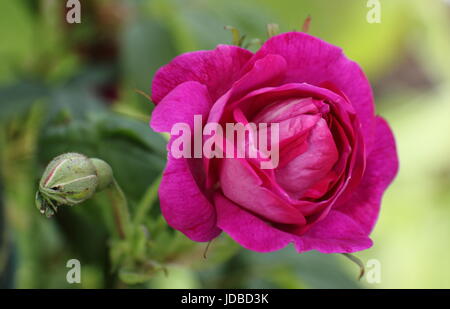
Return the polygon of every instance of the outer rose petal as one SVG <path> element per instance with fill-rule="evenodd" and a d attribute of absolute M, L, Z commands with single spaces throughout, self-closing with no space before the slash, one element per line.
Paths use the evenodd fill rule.
<path fill-rule="evenodd" d="M 233 96 L 241 96 L 259 88 L 279 85 L 279 84 L 285 77 L 286 72 L 288 69 L 286 60 L 282 56 L 273 54 L 267 54 L 262 58 L 254 62 L 250 70 L 237 81 L 233 84 L 232 88 Z"/>
<path fill-rule="evenodd" d="M 262 252 L 269 252 L 278 250 L 283 248 L 291 242 L 295 241 L 301 244 L 300 238 L 292 234 L 284 232 L 273 227 L 254 215 L 242 209 L 218 192 L 214 197 L 217 212 L 218 226 L 237 242 L 247 249 Z"/>
<path fill-rule="evenodd" d="M 372 242 L 368 236 L 363 230 L 359 223 L 355 221 L 350 217 L 345 214 L 335 210 L 331 210 L 323 220 L 318 222 L 306 233 L 302 237 L 304 247 L 296 249 L 300 252 L 315 250 L 325 253 L 349 253 L 364 250 L 372 246 Z"/>
<path fill-rule="evenodd" d="M 216 194 L 214 198 L 217 212 L 217 223 L 219 227 L 237 242 L 247 249 L 262 252 L 269 252 L 278 250 L 283 248 L 290 243 L 294 243 L 296 249 L 300 253 L 312 250 L 317 250 L 324 253 L 353 252 L 369 248 L 373 242 L 361 231 L 360 226 L 345 214 L 335 211 L 331 211 L 326 219 L 320 222 L 322 228 L 312 228 L 305 236 L 298 236 L 280 230 L 270 225 L 261 219 L 250 213 L 242 209 L 221 194 Z"/>
<path fill-rule="evenodd" d="M 174 123 L 186 123 L 193 127 L 194 119 L 194 115 L 202 115 L 203 119 L 207 118 L 210 109 L 211 103 L 207 88 L 203 85 L 197 82 L 189 81 L 179 85 L 168 94 L 153 110 L 150 125 L 156 132 L 170 132 Z"/>
<path fill-rule="evenodd" d="M 159 194 L 162 213 L 164 217 L 170 226 L 182 232 L 191 239 L 195 241 L 208 241 L 219 235 L 221 231 L 216 225 L 216 216 L 214 208 L 197 184 L 190 170 L 187 159 L 182 158 L 176 159 L 169 154 L 168 161 L 159 190 Z"/>
<path fill-rule="evenodd" d="M 268 55 L 254 62 L 251 68 L 238 80 L 233 84 L 231 89 L 224 95 L 217 100 L 212 107 L 208 120 L 208 122 L 219 122 L 224 109 L 229 102 L 231 98 L 241 95 L 259 88 L 273 86 L 280 82 L 284 78 L 287 68 L 287 64 L 283 57 L 276 55 Z"/>
<path fill-rule="evenodd" d="M 197 81 L 207 86 L 209 92 L 213 101 L 225 93 L 231 86 L 242 74 L 241 70 L 253 54 L 249 51 L 235 46 L 227 45 L 218 45 L 216 49 L 207 51 L 199 51 L 186 53 L 178 56 L 169 63 L 158 70 L 152 82 L 152 101 L 157 104 L 171 91 L 178 85 L 187 81 Z"/>
<path fill-rule="evenodd" d="M 255 61 L 269 54 L 276 54 L 284 57 L 288 64 L 285 83 L 295 82 L 299 83 L 304 82 L 318 86 L 325 82 L 330 82 L 334 85 L 346 95 L 356 109 L 366 139 L 370 139 L 373 133 L 374 127 L 374 108 L 373 97 L 370 85 L 367 79 L 358 64 L 346 58 L 341 49 L 324 41 L 304 33 L 298 32 L 287 32 L 273 37 L 266 42 L 250 61 L 249 66 Z"/>
<path fill-rule="evenodd" d="M 350 196 L 348 200 L 337 204 L 336 208 L 351 217 L 360 224 L 364 231 L 368 234 L 372 231 L 378 217 L 382 196 L 387 187 L 391 183 L 398 171 L 398 159 L 394 137 L 386 121 L 380 117 L 376 117 L 376 136 L 373 148 L 367 159 L 367 166 L 361 182 L 355 192 Z"/>

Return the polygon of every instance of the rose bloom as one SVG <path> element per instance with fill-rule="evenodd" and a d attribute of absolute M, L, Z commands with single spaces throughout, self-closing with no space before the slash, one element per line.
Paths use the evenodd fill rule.
<path fill-rule="evenodd" d="M 291 32 L 271 37 L 255 54 L 238 46 L 220 45 L 215 50 L 184 53 L 157 71 L 152 84 L 152 99 L 156 105 L 152 115 L 151 126 L 157 132 L 170 132 L 173 125 L 182 122 L 193 128 L 194 115 L 200 115 L 210 123 L 279 123 L 279 165 L 274 169 L 261 169 L 256 159 L 228 158 L 174 158 L 170 152 L 159 192 L 162 213 L 170 226 L 182 232 L 192 240 L 201 242 L 210 241 L 223 231 L 245 248 L 261 252 L 275 251 L 293 243 L 298 252 L 317 250 L 324 253 L 353 252 L 366 249 L 373 245 L 369 236 L 377 220 L 383 193 L 396 175 L 398 164 L 394 138 L 388 125 L 382 118 L 375 115 L 373 95 L 368 81 L 358 64 L 346 58 L 341 49 L 305 33 Z"/>

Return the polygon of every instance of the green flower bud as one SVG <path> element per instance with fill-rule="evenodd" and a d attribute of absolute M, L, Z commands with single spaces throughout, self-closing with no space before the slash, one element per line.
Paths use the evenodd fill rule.
<path fill-rule="evenodd" d="M 110 186 L 114 180 L 113 173 L 111 166 L 104 161 L 100 159 L 94 158 L 92 158 L 91 161 L 94 165 L 96 169 L 97 173 L 98 179 L 97 191 L 101 191 Z"/>
<path fill-rule="evenodd" d="M 56 212 L 58 207 L 65 205 L 73 206 L 81 203 L 92 197 L 96 191 L 100 191 L 112 183 L 113 179 L 111 169 L 107 163 L 99 159 L 90 159 L 82 154 L 74 153 L 68 153 L 59 156 L 52 160 L 47 167 L 41 179 L 36 197 L 36 205 L 40 212 L 48 217 L 53 216 Z"/>

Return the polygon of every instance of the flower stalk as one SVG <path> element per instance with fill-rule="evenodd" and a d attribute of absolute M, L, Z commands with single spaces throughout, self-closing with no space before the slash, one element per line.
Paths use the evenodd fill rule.
<path fill-rule="evenodd" d="M 114 180 L 109 187 L 107 192 L 111 203 L 113 213 L 114 221 L 118 236 L 122 239 L 126 239 L 130 231 L 130 218 L 128 208 L 127 201 L 123 192 L 116 180 Z"/>

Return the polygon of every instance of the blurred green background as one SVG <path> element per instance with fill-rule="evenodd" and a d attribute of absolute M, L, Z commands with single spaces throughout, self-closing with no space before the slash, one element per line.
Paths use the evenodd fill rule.
<path fill-rule="evenodd" d="M 81 1 L 81 24 L 66 24 L 65 0 L 0 0 L 0 287 L 37 288 L 124 288 L 129 287 L 176 288 L 450 288 L 450 162 L 450 3 L 442 0 L 381 0 L 381 23 L 369 24 L 366 19 L 369 9 L 365 0 L 326 1 L 322 0 L 111 0 Z M 396 136 L 400 160 L 400 173 L 385 195 L 379 221 L 373 234 L 374 248 L 355 254 L 365 262 L 375 258 L 381 265 L 380 283 L 357 280 L 358 268 L 340 255 L 326 255 L 313 252 L 299 255 L 290 247 L 275 253 L 263 254 L 243 250 L 224 235 L 212 243 L 204 260 L 205 244 L 197 244 L 167 227 L 159 212 L 155 189 L 165 164 L 165 139 L 147 128 L 153 105 L 135 89 L 149 93 L 153 73 L 179 53 L 201 49 L 213 49 L 218 43 L 231 43 L 231 33 L 223 29 L 226 24 L 236 27 L 249 38 L 266 39 L 266 23 L 278 23 L 281 31 L 299 30 L 308 15 L 312 17 L 310 33 L 343 48 L 346 54 L 362 66 L 373 86 L 378 113 L 388 120 Z M 129 200 L 130 209 L 140 229 L 134 238 L 125 243 L 110 242 L 108 235 L 108 201 L 102 193 L 80 206 L 64 210 L 51 220 L 41 217 L 34 205 L 34 193 L 45 165 L 55 156 L 66 151 L 75 151 L 102 158 L 110 163 Z M 66 262 L 73 258 L 79 259 L 82 265 L 82 284 L 68 284 Z M 122 252 L 128 252 L 118 265 L 112 264 Z"/>

